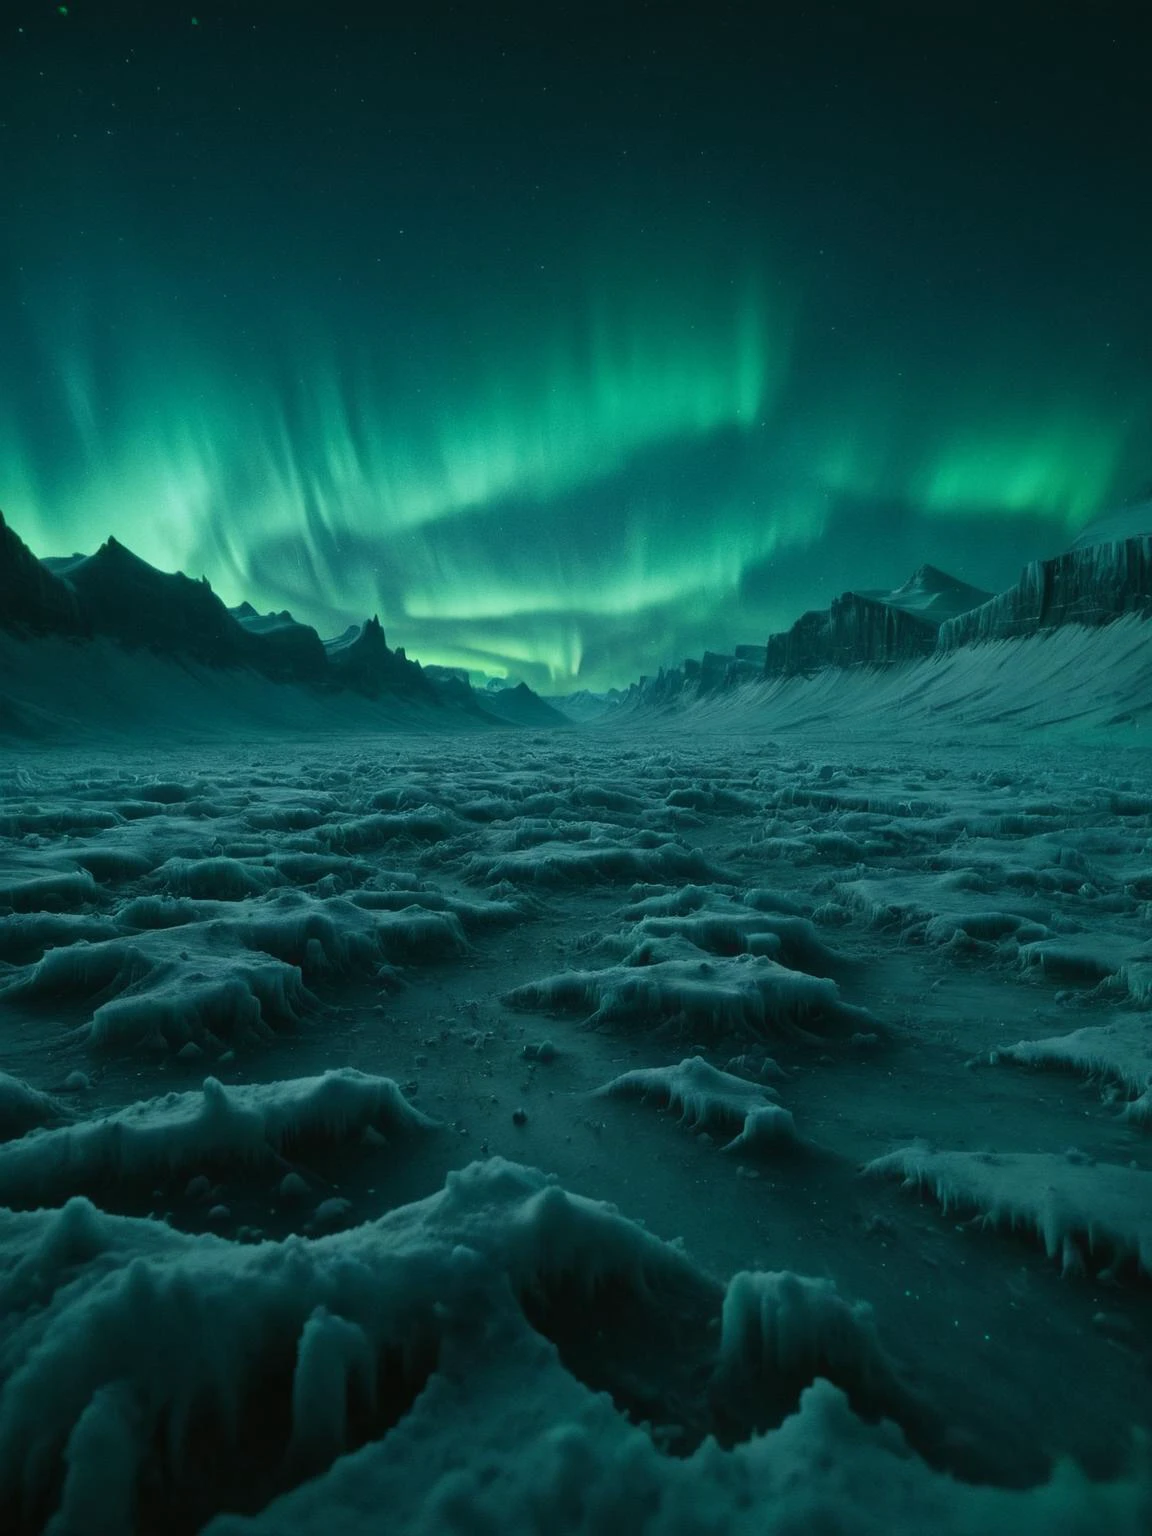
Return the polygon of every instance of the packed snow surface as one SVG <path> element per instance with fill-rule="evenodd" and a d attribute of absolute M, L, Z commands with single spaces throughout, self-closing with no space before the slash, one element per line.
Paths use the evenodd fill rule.
<path fill-rule="evenodd" d="M 996 711 L 1057 714 L 1058 691 L 1014 692 L 989 646 L 980 673 L 968 651 L 855 686 L 872 713 L 898 699 L 901 729 L 882 740 L 839 678 L 788 681 L 629 728 L 337 736 L 338 706 L 317 703 L 319 737 L 211 739 L 166 750 L 123 744 L 9 752 L 0 762 L 0 1529 L 26 1536 L 544 1532 L 677 1536 L 813 1532 L 1145 1536 L 1152 1525 L 1151 1111 L 1152 777 L 1136 744 L 994 734 Z M 1126 620 L 1106 632 L 1118 667 L 1099 699 L 1073 679 L 1064 702 L 1097 723 L 1137 692 L 1135 634 Z M 1056 671 L 1081 642 L 1063 630 L 1033 647 Z M 953 722 L 918 736 L 919 714 Z"/>

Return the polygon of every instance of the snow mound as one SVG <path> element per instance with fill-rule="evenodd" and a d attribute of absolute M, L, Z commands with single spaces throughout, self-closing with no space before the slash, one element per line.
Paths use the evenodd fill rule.
<path fill-rule="evenodd" d="M 925 933 L 926 941 L 933 944 L 956 944 L 958 935 L 983 943 L 997 943 L 1009 939 L 1018 944 L 1028 944 L 1045 940 L 1050 936 L 1046 927 L 1023 916 L 998 910 L 975 910 L 963 913 L 939 914 L 928 923 Z"/>
<path fill-rule="evenodd" d="M 717 1288 L 685 1257 L 599 1203 L 569 1195 L 537 1172 L 495 1160 L 450 1175 L 443 1192 L 366 1225 L 328 1238 L 239 1246 L 211 1236 L 188 1237 L 158 1223 L 104 1216 L 79 1197 L 58 1211 L 0 1212 L 0 1247 L 8 1259 L 0 1277 L 0 1503 L 17 1529 L 90 1530 L 89 1509 L 96 1506 L 105 1530 L 130 1533 L 145 1497 L 152 1530 L 178 1514 L 181 1528 L 198 1529 L 222 1502 L 239 1474 L 268 1497 L 359 1442 L 381 1438 L 423 1392 L 446 1337 L 483 1342 L 503 1322 L 523 1336 L 532 1334 L 515 1301 L 564 1279 L 590 1299 L 604 1286 L 629 1287 L 656 1309 L 686 1291 L 709 1303 Z"/>
<path fill-rule="evenodd" d="M 276 869 L 233 858 L 223 857 L 211 857 L 198 859 L 172 858 L 155 871 L 155 883 L 173 895 L 227 901 L 239 901 L 248 897 L 261 895 L 284 879 Z"/>
<path fill-rule="evenodd" d="M 373 889 L 358 891 L 351 899 L 356 905 L 375 912 L 404 912 L 412 909 L 449 914 L 466 930 L 475 931 L 493 927 L 511 926 L 523 920 L 529 909 L 529 902 L 521 896 L 516 899 L 471 900 L 450 896 L 434 890 L 412 888 L 410 883 L 397 889 Z"/>
<path fill-rule="evenodd" d="M 452 912 L 429 912 L 418 906 L 407 906 L 398 911 L 372 911 L 367 902 L 333 898 L 319 900 L 296 891 L 275 902 L 255 906 L 233 930 L 238 942 L 300 967 L 306 976 L 315 971 L 342 974 L 379 962 L 404 963 L 451 958 L 465 953 L 468 947 L 460 921 Z"/>
<path fill-rule="evenodd" d="M 93 943 L 74 942 L 43 952 L 39 961 L 0 987 L 0 995 L 44 1006 L 65 998 L 94 1006 L 87 1034 L 92 1045 L 132 1045 L 149 1040 L 175 1047 L 265 1036 L 271 1027 L 296 1025 L 313 1002 L 304 985 L 304 978 L 340 976 L 385 964 L 410 964 L 456 958 L 469 950 L 461 920 L 453 910 L 428 911 L 423 904 L 403 903 L 398 911 L 384 893 L 376 911 L 363 891 L 358 901 L 289 889 L 253 902 L 239 886 L 230 900 L 191 902 L 181 898 L 139 897 L 127 904 L 117 919 L 129 935 Z M 478 912 L 480 921 L 506 920 L 507 904 Z"/>
<path fill-rule="evenodd" d="M 100 1050 L 145 1046 L 178 1050 L 189 1043 L 215 1048 L 223 1041 L 245 1042 L 269 1037 L 275 1025 L 290 1027 L 300 1024 L 312 1000 L 304 987 L 300 969 L 266 958 L 200 957 L 170 961 L 121 995 L 96 1007 L 85 1033 L 90 1045 Z"/>
<path fill-rule="evenodd" d="M 723 877 L 699 851 L 668 842 L 652 848 L 630 847 L 605 838 L 579 844 L 556 842 L 497 855 L 475 854 L 466 862 L 467 877 L 482 882 L 507 881 L 514 885 L 556 886 L 626 882 L 704 881 Z"/>
<path fill-rule="evenodd" d="M 596 971 L 570 971 L 521 986 L 506 994 L 505 1001 L 516 1008 L 591 1012 L 589 1024 L 619 1021 L 652 1026 L 668 1025 L 715 1035 L 730 1031 L 755 1039 L 805 1032 L 876 1030 L 877 1022 L 867 1010 L 843 1003 L 834 982 L 791 970 L 767 958 L 743 955 L 732 958 L 664 960 L 649 964 L 615 966 Z"/>
<path fill-rule="evenodd" d="M 774 1154 L 784 1148 L 799 1146 L 803 1144 L 791 1112 L 779 1105 L 768 1105 L 749 1109 L 740 1134 L 722 1148 L 724 1152 L 758 1156 Z"/>
<path fill-rule="evenodd" d="M 1096 1269 L 1108 1272 L 1133 1264 L 1143 1276 L 1152 1277 L 1152 1173 L 1123 1166 L 1093 1162 L 1080 1154 L 935 1152 L 918 1145 L 879 1158 L 865 1166 L 868 1174 L 902 1178 L 906 1187 L 927 1189 L 945 1208 L 975 1211 L 990 1227 L 1027 1230 L 1042 1242 L 1048 1258 L 1059 1260 L 1064 1271 L 1082 1272 L 1092 1260 Z"/>
<path fill-rule="evenodd" d="M 690 1129 L 705 1130 L 743 1124 L 750 1112 L 767 1106 L 777 1097 L 772 1090 L 715 1068 L 698 1055 L 671 1066 L 633 1070 L 617 1076 L 596 1091 L 600 1095 L 652 1098 L 680 1112 L 680 1122 Z"/>
<path fill-rule="evenodd" d="M 446 839 L 458 830 L 453 818 L 432 805 L 411 812 L 393 813 L 377 813 L 321 826 L 308 836 L 308 846 L 301 851 L 318 851 L 326 849 L 345 854 L 352 854 L 381 847 L 399 841 L 433 843 Z"/>
<path fill-rule="evenodd" d="M 504 1370 L 493 1360 L 481 1381 L 436 1377 L 408 1417 L 385 1441 L 335 1463 L 325 1476 L 298 1488 L 253 1519 L 228 1515 L 213 1522 L 203 1536 L 311 1536 L 369 1530 L 376 1511 L 388 1510 L 389 1529 L 401 1536 L 459 1536 L 500 1531 L 579 1536 L 618 1532 L 633 1536 L 791 1536 L 816 1531 L 848 1536 L 1070 1536 L 1105 1530 L 1112 1536 L 1144 1536 L 1150 1511 L 1147 1474 L 1141 1468 L 1109 1484 L 1093 1484 L 1071 1464 L 1060 1464 L 1046 1483 L 1027 1491 L 973 1487 L 934 1472 L 909 1450 L 894 1425 L 865 1426 L 834 1386 L 819 1380 L 803 1394 L 798 1411 L 779 1428 L 727 1451 L 712 1441 L 684 1461 L 662 1454 L 645 1431 L 622 1420 L 607 1401 L 583 1392 L 527 1338 L 504 1338 Z M 514 1387 L 517 1394 L 515 1441 L 502 1423 L 505 1398 Z M 450 1459 L 436 1453 L 436 1425 L 453 1448 Z"/>
<path fill-rule="evenodd" d="M 267 856 L 267 863 L 292 884 L 303 886 L 312 885 L 329 878 L 337 880 L 345 887 L 360 886 L 375 875 L 375 867 L 367 862 L 336 854 L 305 852 L 273 852 Z"/>
<path fill-rule="evenodd" d="M 53 1125 L 71 1118 L 71 1112 L 50 1095 L 35 1089 L 20 1079 L 6 1072 L 0 1071 L 0 1143 L 12 1140 L 35 1128 Z"/>
<path fill-rule="evenodd" d="M 1023 1041 L 993 1051 L 991 1061 L 1068 1070 L 1118 1086 L 1130 1096 L 1121 1116 L 1143 1126 L 1152 1124 L 1152 1017 L 1119 1014 L 1111 1024 L 1081 1028 L 1067 1035 L 1034 1041 Z"/>
<path fill-rule="evenodd" d="M 1131 954 L 1132 946 L 1119 935 L 1097 934 L 1080 939 L 1045 940 L 1023 945 L 1019 953 L 1022 968 L 1037 971 L 1052 979 L 1072 985 L 1092 987 L 1115 975 L 1119 976 Z"/>
<path fill-rule="evenodd" d="M 898 929 L 909 936 L 920 935 L 928 944 L 947 946 L 963 954 L 967 943 L 1003 945 L 1007 955 L 1026 966 L 1028 954 L 1052 937 L 1043 919 L 1051 918 L 1051 912 L 1027 901 L 1002 906 L 989 904 L 987 892 L 991 871 L 963 869 L 940 874 L 899 875 L 843 881 L 838 886 L 838 899 L 862 915 L 871 926 L 881 929 Z"/>
<path fill-rule="evenodd" d="M 638 921 L 646 917 L 686 916 L 713 903 L 716 898 L 715 886 L 708 885 L 686 884 L 677 886 L 671 890 L 659 890 L 647 895 L 640 894 L 646 889 L 644 885 L 638 885 L 635 890 L 629 893 L 634 899 L 622 911 L 621 916 L 630 921 Z"/>
<path fill-rule="evenodd" d="M 0 907 L 16 913 L 60 912 L 75 911 L 91 906 L 103 905 L 106 899 L 99 885 L 87 871 L 79 872 L 32 874 L 13 872 L 0 876 Z"/>
<path fill-rule="evenodd" d="M 803 1387 L 821 1376 L 843 1390 L 856 1410 L 870 1416 L 885 1415 L 899 1421 L 924 1417 L 923 1407 L 917 1404 L 880 1340 L 871 1309 L 866 1303 L 850 1303 L 840 1296 L 833 1281 L 784 1272 L 739 1272 L 728 1282 L 723 1305 L 719 1357 L 712 1391 L 721 1398 L 756 1392 L 760 1421 L 768 1422 L 776 1405 L 787 1408 Z"/>
<path fill-rule="evenodd" d="M 82 914 L 31 912 L 0 918 L 0 960 L 23 964 L 38 960 L 47 949 L 82 942 L 96 942 L 117 937 L 117 925 L 111 921 Z"/>
<path fill-rule="evenodd" d="M 646 916 L 631 930 L 637 939 L 681 936 L 703 951 L 721 955 L 745 953 L 765 955 L 789 967 L 818 975 L 828 975 L 843 965 L 843 959 L 821 940 L 813 924 L 807 918 L 750 911 L 735 904 L 706 908 L 693 916 Z"/>
<path fill-rule="evenodd" d="M 248 951 L 215 947 L 221 938 L 208 923 L 199 933 L 187 927 L 142 934 L 130 942 L 121 940 L 49 950 L 35 966 L 0 990 L 0 997 L 22 1000 L 37 1006 L 53 1006 L 64 1000 L 97 1005 L 83 1031 L 93 1047 L 127 1047 L 142 1044 L 180 1048 L 189 1042 L 216 1047 L 222 1039 L 244 1040 L 267 1037 L 273 1025 L 295 1026 L 311 1002 L 298 968 Z"/>
<path fill-rule="evenodd" d="M 0 1147 L 0 1202 L 16 1209 L 160 1176 L 170 1176 L 224 1163 L 260 1164 L 301 1147 L 358 1140 L 367 1128 L 387 1136 L 431 1129 L 437 1124 L 408 1103 L 393 1080 L 342 1068 L 317 1077 L 267 1084 L 226 1088 L 215 1078 L 206 1079 L 200 1092 L 176 1093 L 134 1104 L 111 1114 L 57 1129 L 36 1131 Z"/>
<path fill-rule="evenodd" d="M 753 1536 L 824 1529 L 851 1535 L 1076 1536 L 1088 1530 L 1143 1536 L 1152 1502 L 1148 1469 L 1096 1485 L 1067 1464 L 1030 1490 L 986 1489 L 955 1481 L 913 1455 L 894 1424 L 864 1425 L 830 1381 L 816 1380 L 782 1424 L 726 1450 L 709 1435 L 689 1457 L 670 1457 L 605 1394 L 582 1385 L 523 1310 L 567 1285 L 569 1322 L 593 1331 L 603 1324 L 598 1301 L 628 1289 L 654 1320 L 687 1304 L 724 1311 L 715 1388 L 730 1413 L 736 1399 L 821 1370 L 843 1377 L 852 1393 L 904 1403 L 865 1310 L 842 1302 L 826 1283 L 792 1276 L 738 1276 L 725 1293 L 685 1256 L 601 1204 L 568 1194 L 540 1173 L 495 1160 L 450 1175 L 444 1191 L 359 1228 L 321 1239 L 239 1246 L 211 1236 L 190 1237 L 151 1222 L 102 1215 L 81 1198 L 56 1211 L 0 1212 L 0 1242 L 10 1261 L 0 1273 L 0 1505 L 14 1529 L 130 1533 L 173 1526 L 223 1536 L 307 1536 L 378 1528 L 418 1536 L 485 1531 L 626 1532 L 642 1536 Z M 227 1513 L 240 1482 L 264 1509 L 253 1515 Z"/>

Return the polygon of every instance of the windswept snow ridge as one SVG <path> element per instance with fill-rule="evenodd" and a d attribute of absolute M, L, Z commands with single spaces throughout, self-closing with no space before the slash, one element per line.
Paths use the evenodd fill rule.
<path fill-rule="evenodd" d="M 844 1303 L 827 1283 L 788 1275 L 738 1275 L 726 1292 L 714 1376 L 729 1428 L 758 1374 L 801 1394 L 798 1413 L 728 1452 L 709 1441 L 685 1461 L 662 1456 L 652 1439 L 565 1370 L 540 1330 L 564 1329 L 578 1297 L 586 1312 L 614 1294 L 641 1301 L 653 1336 L 667 1310 L 715 1315 L 718 1288 L 686 1257 L 604 1207 L 565 1193 L 538 1174 L 496 1161 L 453 1174 L 441 1194 L 336 1238 L 242 1247 L 102 1214 L 80 1199 L 58 1211 L 0 1215 L 0 1239 L 11 1262 L 0 1276 L 4 1384 L 0 1388 L 0 1506 L 13 1530 L 39 1523 L 51 1531 L 205 1527 L 214 1533 L 314 1531 L 386 1509 L 391 1530 L 473 1530 L 498 1510 L 510 1529 L 701 1531 L 706 1509 L 730 1530 L 795 1530 L 830 1520 L 844 1532 L 873 1530 L 878 1511 L 890 1531 L 1014 1529 L 1076 1532 L 1097 1519 L 1134 1536 L 1149 1507 L 1149 1482 L 1141 1475 L 1093 1487 L 1067 1468 L 1029 1494 L 963 1487 L 909 1455 L 894 1427 L 866 1428 L 825 1376 L 844 1379 L 849 1396 L 911 1409 L 866 1309 Z M 263 1515 L 210 1517 L 251 1495 L 274 1501 Z M 857 1508 L 852 1488 L 869 1489 L 870 1511 Z"/>
<path fill-rule="evenodd" d="M 1040 1240 L 1049 1258 L 1058 1260 L 1065 1272 L 1081 1272 L 1089 1265 L 1110 1272 L 1131 1263 L 1145 1277 L 1152 1277 L 1152 1174 L 1131 1167 L 1098 1164 L 1074 1150 L 1063 1155 L 941 1152 L 912 1147 L 873 1161 L 866 1170 L 870 1174 L 902 1177 L 907 1186 L 928 1189 L 946 1209 L 974 1211 L 992 1227 L 1022 1228 Z"/>
<path fill-rule="evenodd" d="M 1110 1023 L 1087 1027 L 1063 1036 L 1035 1041 L 1023 1041 L 994 1051 L 992 1061 L 1069 1070 L 1099 1080 L 1114 1093 L 1118 1087 L 1126 1095 L 1121 1112 L 1123 1118 L 1141 1125 L 1152 1125 L 1152 1019 L 1145 1015 L 1120 1015 Z"/>
<path fill-rule="evenodd" d="M 613 1079 L 599 1090 L 602 1094 L 654 1098 L 680 1113 L 680 1122 L 690 1129 L 709 1130 L 743 1124 L 749 1114 L 772 1103 L 778 1097 L 772 1090 L 717 1069 L 698 1056 L 683 1061 L 676 1067 L 637 1069 Z"/>
<path fill-rule="evenodd" d="M 250 1169 L 322 1143 L 358 1141 L 367 1130 L 394 1138 L 433 1128 L 437 1123 L 407 1103 L 395 1082 L 346 1069 L 311 1079 L 229 1088 L 210 1077 L 199 1093 L 172 1094 L 133 1105 L 112 1114 L 55 1129 L 41 1130 L 0 1146 L 0 1203 L 16 1209 L 146 1181 L 230 1164 Z"/>

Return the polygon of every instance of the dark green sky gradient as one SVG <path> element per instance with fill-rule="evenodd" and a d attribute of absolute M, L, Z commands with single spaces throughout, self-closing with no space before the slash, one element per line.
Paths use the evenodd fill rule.
<path fill-rule="evenodd" d="M 416 655 L 562 687 L 620 682 L 688 653 L 753 641 L 850 585 L 892 585 L 928 559 L 986 587 L 1008 582 L 1023 559 L 1061 548 L 1092 515 L 1152 480 L 1148 57 L 1131 7 L 836 6 L 497 6 L 423 7 L 406 20 L 313 4 L 150 7 L 80 1 L 65 18 L 40 3 L 10 6 L 0 32 L 0 470 L 0 504 L 41 553 L 72 552 L 114 533 L 155 563 L 207 574 L 226 600 L 285 606 L 328 631 L 378 608 L 392 638 Z"/>

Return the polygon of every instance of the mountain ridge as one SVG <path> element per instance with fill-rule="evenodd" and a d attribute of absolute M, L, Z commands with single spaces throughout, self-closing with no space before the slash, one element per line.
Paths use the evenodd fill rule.
<path fill-rule="evenodd" d="M 431 675 L 400 648 L 390 648 L 377 615 L 326 641 L 287 612 L 262 614 L 248 601 L 229 609 L 206 580 L 155 568 L 111 536 L 93 553 L 39 560 L 0 513 L 0 628 L 19 640 L 109 641 L 125 653 L 147 653 L 171 663 L 199 665 L 223 673 L 253 673 L 272 684 L 291 685 L 323 694 L 351 693 L 376 703 L 396 702 L 418 710 L 470 716 L 470 724 L 493 726 L 567 726 L 571 723 L 527 688 L 515 708 L 494 707 L 475 693 L 468 682 Z M 43 734 L 41 717 L 34 705 L 1 698 L 0 729 L 12 734 Z"/>

